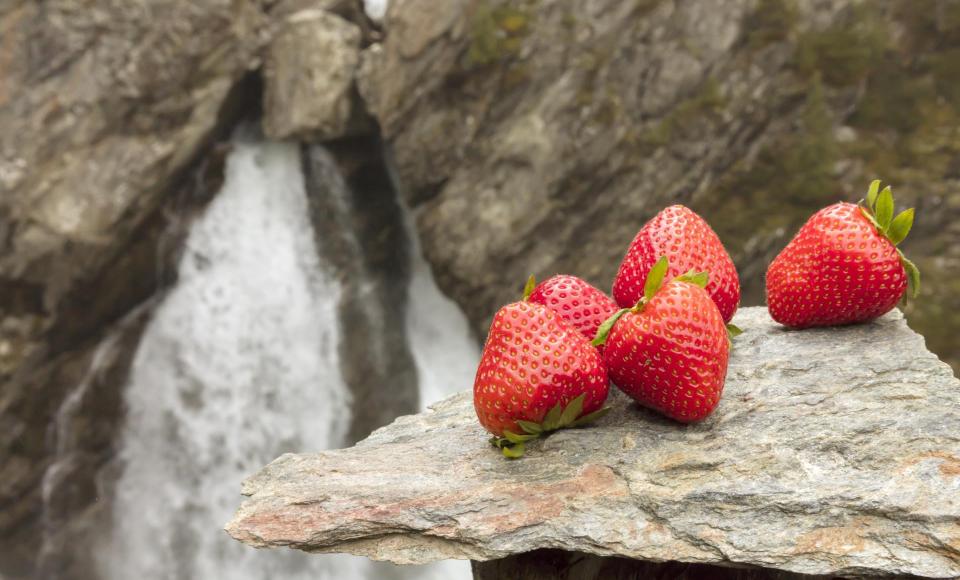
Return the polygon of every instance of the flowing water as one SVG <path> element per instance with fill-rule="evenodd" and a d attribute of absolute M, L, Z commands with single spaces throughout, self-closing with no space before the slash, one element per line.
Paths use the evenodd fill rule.
<path fill-rule="evenodd" d="M 399 571 L 356 557 L 253 550 L 232 540 L 221 529 L 239 503 L 239 481 L 285 451 L 306 452 L 342 446 L 349 419 L 350 394 L 338 369 L 337 282 L 319 260 L 309 219 L 297 146 L 240 141 L 228 159 L 224 187 L 192 226 L 178 269 L 178 281 L 155 311 L 135 355 L 126 392 L 127 417 L 120 447 L 122 474 L 116 484 L 112 506 L 113 529 L 96 552 L 103 579 L 280 579 L 469 578 L 466 562 Z M 422 258 L 417 258 L 410 290 L 408 339 L 421 377 L 421 400 L 428 401 L 469 386 L 477 352 L 461 312 L 439 293 Z"/>

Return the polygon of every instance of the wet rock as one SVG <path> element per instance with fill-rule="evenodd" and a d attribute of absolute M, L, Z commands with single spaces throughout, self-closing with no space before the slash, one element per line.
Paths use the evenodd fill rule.
<path fill-rule="evenodd" d="M 683 426 L 642 409 L 618 393 L 609 402 L 614 410 L 593 428 L 562 432 L 528 448 L 527 457 L 511 463 L 498 454 L 476 421 L 469 392 L 453 396 L 420 415 L 404 417 L 350 449 L 307 455 L 284 455 L 244 482 L 245 501 L 226 529 L 236 539 L 257 547 L 290 547 L 319 552 L 346 552 L 407 564 L 450 558 L 493 560 L 544 548 L 645 560 L 752 566 L 809 574 L 957 577 L 960 569 L 960 383 L 896 311 L 869 325 L 791 332 L 772 322 L 763 308 L 745 308 L 735 321 L 747 331 L 735 341 L 724 397 L 716 412 L 702 424 Z"/>
<path fill-rule="evenodd" d="M 376 144 L 367 138 L 353 141 L 343 141 L 334 147 L 304 146 L 302 156 L 307 197 L 318 250 L 324 263 L 332 269 L 341 286 L 338 308 L 338 321 L 341 331 L 338 349 L 340 371 L 352 397 L 351 424 L 347 434 L 347 441 L 356 442 L 401 414 L 414 412 L 418 405 L 418 376 L 406 334 L 407 289 L 410 278 L 410 250 L 398 200 L 387 175 Z"/>

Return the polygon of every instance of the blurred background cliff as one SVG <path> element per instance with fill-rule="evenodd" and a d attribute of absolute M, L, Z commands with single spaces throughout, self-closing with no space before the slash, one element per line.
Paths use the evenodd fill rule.
<path fill-rule="evenodd" d="M 903 248 L 924 273 L 922 296 L 905 307 L 910 324 L 943 359 L 960 368 L 960 204 L 960 2 L 949 0 L 514 0 L 394 0 L 389 4 L 357 0 L 5 0 L 0 3 L 0 578 L 464 578 L 463 564 L 399 571 L 353 558 L 255 552 L 230 541 L 220 529 L 237 503 L 240 480 L 280 453 L 346 446 L 399 416 L 469 386 L 485 326 L 498 305 L 516 298 L 528 274 L 573 273 L 607 290 L 625 247 L 645 220 L 669 203 L 688 204 L 711 222 L 737 262 L 747 305 L 762 304 L 764 268 L 811 212 L 838 199 L 859 200 L 871 178 L 891 183 L 900 205 L 917 207 L 917 224 Z"/>

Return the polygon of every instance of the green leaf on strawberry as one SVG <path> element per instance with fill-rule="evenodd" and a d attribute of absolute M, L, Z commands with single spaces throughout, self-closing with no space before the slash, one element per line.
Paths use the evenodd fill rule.
<path fill-rule="evenodd" d="M 533 422 L 521 420 L 518 420 L 517 423 L 527 434 L 534 435 L 538 435 L 543 432 L 542 427 L 538 424 Z"/>
<path fill-rule="evenodd" d="M 666 256 L 661 256 L 651 269 L 647 276 L 644 287 L 644 292 L 643 297 L 645 301 L 649 301 L 661 287 L 669 267 L 669 263 Z"/>
<path fill-rule="evenodd" d="M 676 278 L 677 280 L 690 283 L 705 289 L 709 281 L 709 273 L 705 271 L 697 272 L 691 270 L 686 273 Z"/>
<path fill-rule="evenodd" d="M 530 297 L 536 287 L 536 280 L 535 275 L 531 274 L 528 279 L 526 283 L 524 288 L 522 300 L 527 301 Z"/>
<path fill-rule="evenodd" d="M 727 323 L 726 327 L 729 338 L 734 338 L 739 335 L 743 333 L 743 330 L 736 325 L 731 323 Z"/>
<path fill-rule="evenodd" d="M 624 308 L 617 311 L 599 326 L 596 336 L 591 343 L 594 346 L 598 347 L 604 344 L 611 329 L 618 319 L 632 309 Z"/>
<path fill-rule="evenodd" d="M 537 437 L 537 435 L 522 435 L 514 433 L 508 430 L 504 430 L 504 438 L 510 442 L 516 444 L 520 443 L 524 443 Z"/>
<path fill-rule="evenodd" d="M 884 237 L 895 246 L 899 245 L 908 235 L 912 227 L 915 215 L 915 208 L 910 208 L 893 217 L 895 206 L 891 187 L 887 186 L 879 191 L 881 180 L 875 180 L 871 183 L 864 201 L 865 205 L 860 205 L 860 211 L 877 230 Z M 920 278 L 920 272 L 916 265 L 905 257 L 902 251 L 898 248 L 897 253 L 907 275 L 908 289 L 906 296 L 916 298 L 919 292 Z"/>
<path fill-rule="evenodd" d="M 584 426 L 601 418 L 610 412 L 611 408 L 609 407 L 604 407 L 577 419 L 568 426 L 571 428 L 576 428 Z"/>
<path fill-rule="evenodd" d="M 894 208 L 894 203 L 891 188 L 888 186 L 879 193 L 876 203 L 874 215 L 882 233 L 886 234 L 889 228 L 893 216 Z"/>
<path fill-rule="evenodd" d="M 920 283 L 920 273 L 918 268 L 913 262 L 906 258 L 902 252 L 898 247 L 897 251 L 908 277 L 908 294 L 911 298 L 915 298 L 919 295 Z"/>
<path fill-rule="evenodd" d="M 881 184 L 881 180 L 877 179 L 877 180 L 872 181 L 869 187 L 868 192 L 865 198 L 866 207 L 873 211 L 874 211 L 877 198 L 879 190 Z"/>
<path fill-rule="evenodd" d="M 558 429 L 560 426 L 560 421 L 563 410 L 559 402 L 554 407 L 549 410 L 541 425 L 544 431 L 552 431 Z"/>
<path fill-rule="evenodd" d="M 518 443 L 511 446 L 506 446 L 502 447 L 502 451 L 503 455 L 509 459 L 517 459 L 523 456 L 525 452 L 525 447 L 523 443 Z"/>
<path fill-rule="evenodd" d="M 585 392 L 572 400 L 562 411 L 559 421 L 559 427 L 564 427 L 568 426 L 581 415 L 585 396 Z"/>
<path fill-rule="evenodd" d="M 914 208 L 910 208 L 902 212 L 893 219 L 888 230 L 888 239 L 896 246 L 905 239 L 912 227 L 914 216 Z"/>
<path fill-rule="evenodd" d="M 492 437 L 490 441 L 492 445 L 502 450 L 504 456 L 513 459 L 521 457 L 525 451 L 524 444 L 530 441 L 549 434 L 560 429 L 581 427 L 598 419 L 610 412 L 610 407 L 604 407 L 586 415 L 580 416 L 585 401 L 586 393 L 582 394 L 568 402 L 566 406 L 555 405 L 540 424 L 529 421 L 516 421 L 525 434 L 515 433 L 509 430 L 504 430 L 503 437 Z"/>

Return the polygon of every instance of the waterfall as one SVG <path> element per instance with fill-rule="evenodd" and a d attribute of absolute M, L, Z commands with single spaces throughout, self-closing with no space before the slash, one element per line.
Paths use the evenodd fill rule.
<path fill-rule="evenodd" d="M 235 543 L 219 530 L 238 504 L 238 482 L 283 452 L 318 450 L 339 445 L 348 421 L 348 394 L 337 371 L 335 301 L 339 290 L 319 264 L 306 211 L 298 151 L 295 145 L 237 143 L 229 159 L 223 188 L 191 230 L 178 269 L 179 281 L 156 311 L 143 336 L 133 362 L 126 394 L 127 416 L 119 458 L 124 469 L 115 489 L 112 537 L 101 552 L 104 578 L 197 579 L 317 578 L 317 568 L 344 573 L 342 561 L 323 560 L 324 567 L 297 553 L 258 553 Z"/>
<path fill-rule="evenodd" d="M 94 350 L 88 367 L 83 378 L 67 395 L 59 407 L 48 429 L 48 441 L 54 450 L 53 460 L 44 473 L 40 486 L 42 502 L 41 522 L 42 528 L 42 540 L 37 559 L 38 570 L 44 578 L 58 578 L 56 558 L 64 549 L 67 539 L 60 533 L 66 522 L 66 516 L 57 511 L 55 497 L 58 490 L 76 474 L 76 469 L 82 460 L 81 441 L 74 430 L 73 424 L 93 384 L 114 358 L 125 321 L 121 321 L 117 328 L 100 341 Z M 135 311 L 127 318 L 135 318 L 139 312 Z"/>
<path fill-rule="evenodd" d="M 471 333 L 468 321 L 459 306 L 440 291 L 436 284 L 428 263 L 423 257 L 412 225 L 407 226 L 413 243 L 413 263 L 406 320 L 408 339 L 418 373 L 421 409 L 454 393 L 471 388 L 480 356 L 480 350 Z"/>
<path fill-rule="evenodd" d="M 370 18 L 375 21 L 381 21 L 384 17 L 387 10 L 388 0 L 364 0 L 364 8 Z"/>
<path fill-rule="evenodd" d="M 264 580 L 268 579 L 469 579 L 469 566 L 463 562 L 402 569 L 349 556 L 253 550 L 230 539 L 221 529 L 240 502 L 240 481 L 283 452 L 307 452 L 343 446 L 350 421 L 350 394 L 339 368 L 338 344 L 341 333 L 336 315 L 341 285 L 319 257 L 317 242 L 323 243 L 323 232 L 315 232 L 310 220 L 299 151 L 296 145 L 261 143 L 238 139 L 229 157 L 222 189 L 191 227 L 178 268 L 178 282 L 162 300 L 145 330 L 133 360 L 125 394 L 127 416 L 118 448 L 122 472 L 113 489 L 112 529 L 96 549 L 101 578 Z M 437 290 L 425 262 L 417 255 L 406 316 L 411 350 L 420 376 L 421 401 L 432 402 L 448 392 L 469 388 L 478 353 L 462 313 Z"/>

